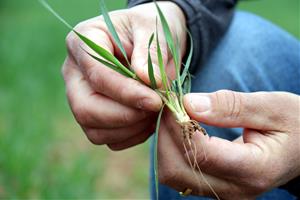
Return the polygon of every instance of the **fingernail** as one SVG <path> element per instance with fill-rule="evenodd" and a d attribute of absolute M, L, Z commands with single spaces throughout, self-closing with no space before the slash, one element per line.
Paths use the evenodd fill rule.
<path fill-rule="evenodd" d="M 146 98 L 142 99 L 142 100 L 137 103 L 139 104 L 137 104 L 139 109 L 151 111 L 158 111 L 160 107 L 160 106 L 159 102 L 157 102 L 154 100 L 149 98 Z"/>
<path fill-rule="evenodd" d="M 194 112 L 199 113 L 209 111 L 211 108 L 211 101 L 209 97 L 205 95 L 199 94 L 189 94 L 187 96 L 190 106 Z"/>

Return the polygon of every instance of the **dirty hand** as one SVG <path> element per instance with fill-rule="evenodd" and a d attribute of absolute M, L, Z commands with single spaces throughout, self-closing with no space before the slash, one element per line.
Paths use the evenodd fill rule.
<path fill-rule="evenodd" d="M 70 33 L 66 39 L 68 51 L 68 55 L 63 65 L 62 72 L 66 85 L 66 90 L 69 103 L 73 113 L 77 121 L 85 132 L 89 140 L 95 144 L 107 144 L 112 150 L 121 150 L 140 143 L 144 141 L 149 137 L 153 130 L 155 116 L 155 112 L 159 110 L 162 103 L 160 97 L 152 90 L 140 83 L 132 79 L 123 76 L 101 64 L 96 61 L 84 52 L 81 47 L 87 48 L 74 33 Z M 109 13 L 119 36 L 128 55 L 131 61 L 131 66 L 142 80 L 149 83 L 148 77 L 147 66 L 148 41 L 156 26 L 156 19 L 157 13 L 154 3 L 148 3 L 128 9 L 116 11 Z M 74 28 L 79 32 L 114 54 L 117 57 L 121 59 L 121 53 L 117 47 L 108 31 L 102 16 L 99 16 L 80 23 Z M 185 19 L 181 10 L 176 4 L 169 2 L 159 2 L 158 4 L 163 11 L 170 25 L 171 32 L 179 38 L 182 43 L 181 51 L 184 55 L 186 35 L 184 27 L 185 23 Z M 163 36 L 163 32 L 160 27 L 158 31 L 160 36 L 160 40 L 164 62 L 167 65 L 166 70 L 171 78 L 175 75 L 169 53 Z M 153 64 L 157 64 L 155 45 L 150 48 L 152 54 Z"/>
<path fill-rule="evenodd" d="M 186 138 L 184 141 L 179 126 L 174 120 L 170 112 L 167 112 L 163 119 L 160 131 L 158 149 L 159 174 L 160 182 L 181 191 L 189 187 L 194 195 L 215 196 L 198 171 L 194 172 L 188 163 L 188 158 L 193 162 L 197 162 L 205 178 L 221 199 L 253 199 L 258 195 L 272 188 L 277 187 L 300 175 L 300 97 L 291 93 L 279 92 L 268 92 L 242 93 L 222 90 L 212 93 L 194 93 L 186 95 L 184 99 L 184 104 L 189 115 L 194 119 L 212 126 L 225 127 L 244 127 L 243 135 L 234 141 L 230 141 L 215 137 L 206 136 L 197 132 L 192 136 L 190 146 Z M 188 153 L 184 149 L 183 140 L 187 148 Z"/>

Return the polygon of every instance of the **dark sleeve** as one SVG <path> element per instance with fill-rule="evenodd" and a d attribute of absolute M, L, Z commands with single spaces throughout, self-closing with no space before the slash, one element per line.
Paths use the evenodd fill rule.
<path fill-rule="evenodd" d="M 300 176 L 298 176 L 298 177 L 292 180 L 286 184 L 280 187 L 280 188 L 284 189 L 288 191 L 292 194 L 299 198 L 300 198 Z"/>
<path fill-rule="evenodd" d="M 216 45 L 219 40 L 225 32 L 230 24 L 233 13 L 234 8 L 238 0 L 170 0 L 178 5 L 183 11 L 186 17 L 187 26 L 192 36 L 194 44 L 194 52 L 192 61 L 191 66 L 191 72 L 194 72 L 197 67 L 204 63 L 207 58 L 212 50 Z M 142 3 L 153 2 L 150 0 L 128 0 L 128 6 L 132 7 Z"/>

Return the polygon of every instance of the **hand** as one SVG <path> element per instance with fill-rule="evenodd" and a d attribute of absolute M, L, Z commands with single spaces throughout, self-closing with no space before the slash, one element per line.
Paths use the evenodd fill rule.
<path fill-rule="evenodd" d="M 69 103 L 75 117 L 77 121 L 85 132 L 89 140 L 95 144 L 107 144 L 112 150 L 120 150 L 140 143 L 146 140 L 154 130 L 155 116 L 155 112 L 159 110 L 162 103 L 160 98 L 155 92 L 144 85 L 132 79 L 124 77 L 116 72 L 100 64 L 83 51 L 81 47 L 87 48 L 78 38 L 74 33 L 70 33 L 66 39 L 68 50 L 68 55 L 62 68 L 62 72 L 66 85 L 66 90 Z M 110 13 L 111 18 L 127 53 L 131 61 L 132 67 L 140 78 L 145 82 L 149 83 L 147 68 L 147 63 L 148 41 L 156 26 L 156 9 L 153 3 L 149 3 L 129 9 L 116 11 Z M 78 24 L 75 29 L 112 53 L 117 57 L 121 59 L 121 53 L 114 43 L 102 17 L 100 16 Z M 185 19 L 183 14 L 179 7 L 175 4 L 170 2 L 159 2 L 159 6 L 163 11 L 170 25 L 171 32 L 182 41 L 181 50 L 183 56 L 185 45 Z M 175 73 L 174 68 L 167 49 L 167 45 L 164 39 L 162 29 L 159 29 L 160 41 L 166 70 L 170 77 L 174 77 Z M 157 64 L 155 52 L 155 44 L 150 48 L 154 65 Z"/>
<path fill-rule="evenodd" d="M 166 113 L 163 119 L 160 131 L 158 148 L 159 176 L 161 183 L 166 184 L 180 191 L 190 187 L 195 195 L 214 196 L 211 190 L 197 170 L 195 176 L 192 169 L 188 163 L 188 158 L 192 161 L 196 160 L 205 178 L 221 199 L 250 199 L 272 188 L 279 186 L 300 175 L 300 110 L 300 97 L 289 93 L 279 92 L 242 93 L 222 90 L 214 93 L 190 94 L 185 96 L 184 103 L 188 113 L 193 119 L 213 126 L 224 127 L 244 127 L 243 136 L 232 142 L 215 137 L 209 137 L 197 132 L 193 135 L 191 140 L 192 146 L 185 151 L 183 146 L 183 142 L 189 147 L 187 140 L 183 141 L 180 129 L 170 113 Z"/>

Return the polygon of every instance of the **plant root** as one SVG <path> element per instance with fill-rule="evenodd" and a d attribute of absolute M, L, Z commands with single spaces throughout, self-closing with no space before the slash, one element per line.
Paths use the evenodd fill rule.
<path fill-rule="evenodd" d="M 188 156 L 187 156 L 189 165 L 190 165 L 200 187 L 201 181 L 199 177 L 196 173 L 197 172 L 199 173 L 203 180 L 208 186 L 216 198 L 218 200 L 220 200 L 219 196 L 207 180 L 201 170 L 200 167 L 197 162 L 197 152 L 198 154 L 197 148 L 194 141 L 192 140 L 192 136 L 198 131 L 204 135 L 208 135 L 205 129 L 199 125 L 197 121 L 193 120 L 188 120 L 188 121 L 180 123 L 182 133 L 183 137 L 183 146 L 186 153 L 187 154 L 188 154 L 187 146 L 186 146 L 185 142 L 187 141 L 190 150 L 192 154 L 192 159 Z M 203 144 L 201 144 L 205 159 L 207 159 L 205 151 Z M 202 190 L 199 186 L 199 192 Z"/>
<path fill-rule="evenodd" d="M 192 137 L 196 132 L 197 131 L 201 132 L 202 133 L 204 134 L 202 135 L 207 135 L 207 133 L 205 129 L 199 125 L 197 121 L 193 120 L 187 120 L 189 121 L 178 123 L 180 124 L 184 140 L 185 139 L 192 139 Z"/>

